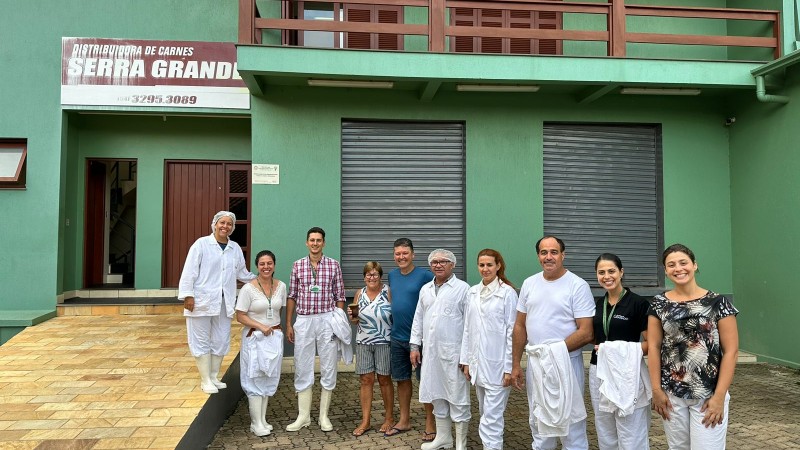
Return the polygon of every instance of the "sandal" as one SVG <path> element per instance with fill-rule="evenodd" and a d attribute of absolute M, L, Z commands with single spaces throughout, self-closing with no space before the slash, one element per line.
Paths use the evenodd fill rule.
<path fill-rule="evenodd" d="M 390 437 L 398 435 L 402 433 L 404 433 L 410 430 L 411 428 L 406 429 L 402 429 L 398 428 L 395 425 L 388 430 L 384 433 L 385 438 L 386 437 Z"/>
<path fill-rule="evenodd" d="M 391 429 L 394 425 L 394 423 L 392 422 L 384 422 L 384 424 L 382 424 L 378 431 L 380 433 L 385 433 Z"/>
<path fill-rule="evenodd" d="M 431 432 L 423 431 L 422 443 L 423 442 L 431 442 L 435 440 L 436 436 L 436 432 Z"/>
<path fill-rule="evenodd" d="M 365 433 L 370 430 L 371 430 L 371 427 L 357 427 L 352 433 L 353 436 L 358 437 L 362 436 Z"/>

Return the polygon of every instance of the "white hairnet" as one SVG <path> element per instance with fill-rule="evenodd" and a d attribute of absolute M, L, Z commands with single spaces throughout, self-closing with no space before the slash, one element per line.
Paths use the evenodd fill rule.
<path fill-rule="evenodd" d="M 455 265 L 456 263 L 456 258 L 454 254 L 450 251 L 445 249 L 436 249 L 431 252 L 428 257 L 428 263 L 430 264 L 431 261 L 434 260 L 437 255 L 442 259 L 447 259 Z"/>
<path fill-rule="evenodd" d="M 223 217 L 228 217 L 232 219 L 233 225 L 231 229 L 231 234 L 235 228 L 236 218 L 235 214 L 231 212 L 227 211 L 218 211 L 213 218 L 211 225 L 212 233 L 215 232 L 215 226 L 218 221 Z"/>

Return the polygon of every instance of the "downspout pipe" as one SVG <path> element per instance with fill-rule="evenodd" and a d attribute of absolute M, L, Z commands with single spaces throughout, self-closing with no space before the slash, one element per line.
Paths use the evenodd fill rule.
<path fill-rule="evenodd" d="M 760 67 L 752 70 L 751 73 L 755 79 L 756 83 L 756 91 L 757 99 L 762 102 L 767 102 L 785 104 L 789 103 L 789 97 L 780 95 L 772 95 L 766 93 L 766 88 L 765 77 L 778 72 L 785 73 L 786 69 L 800 62 L 800 50 L 796 50 Z"/>
<path fill-rule="evenodd" d="M 756 83 L 756 95 L 758 100 L 762 102 L 787 104 L 789 102 L 789 97 L 780 95 L 767 94 L 765 86 L 764 75 L 759 75 L 755 77 Z"/>

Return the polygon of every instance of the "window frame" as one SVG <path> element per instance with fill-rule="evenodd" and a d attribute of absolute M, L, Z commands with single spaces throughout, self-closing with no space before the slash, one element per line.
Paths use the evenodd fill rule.
<path fill-rule="evenodd" d="M 27 139 L 0 139 L 0 149 L 17 149 L 22 148 L 22 154 L 19 160 L 14 176 L 8 177 L 4 177 L 0 176 L 0 189 L 26 189 L 27 155 Z"/>

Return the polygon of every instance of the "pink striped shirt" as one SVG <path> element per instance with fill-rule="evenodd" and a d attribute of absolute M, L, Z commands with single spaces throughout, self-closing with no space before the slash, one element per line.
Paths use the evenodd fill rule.
<path fill-rule="evenodd" d="M 296 300 L 296 313 L 300 315 L 317 314 L 332 311 L 336 306 L 336 302 L 346 302 L 341 270 L 339 262 L 333 259 L 323 255 L 317 266 L 315 275 L 309 257 L 304 257 L 293 264 L 289 290 L 287 297 Z M 311 286 L 319 286 L 319 292 L 311 292 Z"/>

